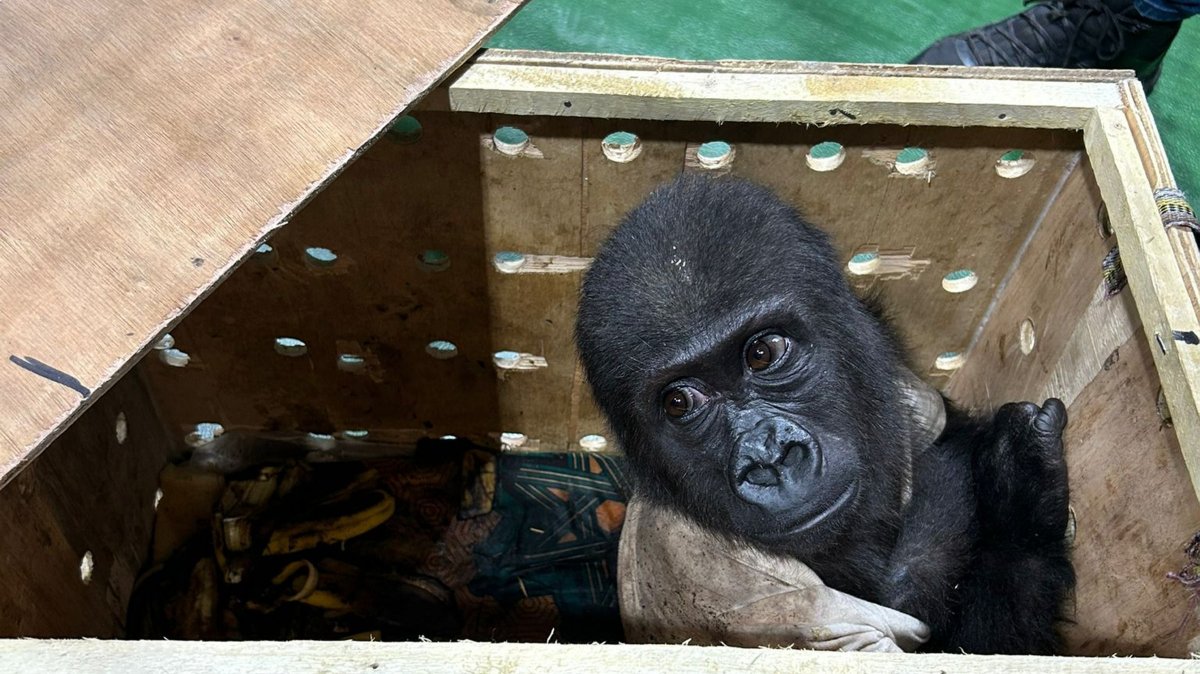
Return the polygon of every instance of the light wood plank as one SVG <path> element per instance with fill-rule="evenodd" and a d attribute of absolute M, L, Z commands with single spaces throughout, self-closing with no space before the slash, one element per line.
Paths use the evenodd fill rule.
<path fill-rule="evenodd" d="M 402 111 L 457 65 L 520 4 L 519 0 L 369 0 L 347 4 L 300 0 L 280 5 L 239 0 L 208 2 L 43 2 L 16 0 L 0 4 L 0 154 L 0 306 L 6 314 L 0 324 L 0 487 L 119 376 L 152 339 L 198 301 L 271 231 L 279 227 Z M 35 358 L 75 377 L 92 393 L 89 397 L 7 362 L 10 355 Z"/>
<path fill-rule="evenodd" d="M 1055 70 L 928 67 L 924 66 L 828 64 L 742 61 L 697 63 L 646 57 L 593 56 L 582 54 L 555 55 L 491 50 L 467 68 L 449 85 L 449 99 L 452 110 L 589 117 L 631 117 L 652 119 L 787 122 L 828 125 L 876 123 L 930 125 L 1024 127 L 1077 129 L 1086 124 L 1095 107 L 1118 109 L 1123 103 L 1117 83 L 1129 76 L 1123 72 L 1097 74 Z"/>
<path fill-rule="evenodd" d="M 122 635 L 128 601 L 149 549 L 158 476 L 167 458 L 167 442 L 152 403 L 139 377 L 126 377 L 63 434 L 33 464 L 0 493 L 0 568 L 5 576 L 0 588 L 0 637 L 114 637 Z M 90 552 L 93 568 L 89 582 L 82 581 L 81 558 Z M 117 436 L 118 419 L 124 420 L 124 440 Z"/>
<path fill-rule="evenodd" d="M 86 641 L 24 641 L 0 641 L 0 668 L 4 671 L 79 671 L 120 674 L 161 671 L 168 665 L 177 674 L 197 672 L 288 672 L 292 673 L 367 672 L 506 674 L 583 673 L 659 674 L 663 672 L 754 672 L 758 674 L 809 672 L 825 674 L 935 674 L 942 673 L 1035 672 L 1041 674 L 1070 674 L 1090 672 L 1120 672 L 1134 674 L 1200 672 L 1200 663 L 1196 660 L 915 654 L 848 653 L 774 649 L 655 645 L 582 645 L 490 643 L 252 642 L 229 643 Z"/>
<path fill-rule="evenodd" d="M 1122 259 L 1174 421 L 1175 428 L 1194 489 L 1200 494 L 1200 346 L 1175 339 L 1175 333 L 1200 335 L 1200 325 L 1170 240 L 1162 225 L 1147 176 L 1127 119 L 1121 110 L 1098 109 L 1085 130 L 1085 144 L 1121 250 Z"/>

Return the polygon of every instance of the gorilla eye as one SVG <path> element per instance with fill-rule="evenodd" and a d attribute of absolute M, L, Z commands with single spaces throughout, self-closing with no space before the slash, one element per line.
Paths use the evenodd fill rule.
<path fill-rule="evenodd" d="M 777 361 L 786 354 L 788 346 L 787 339 L 781 335 L 775 334 L 768 334 L 756 338 L 748 344 L 745 357 L 748 367 L 755 372 L 764 370 Z"/>
<path fill-rule="evenodd" d="M 708 398 L 691 386 L 678 386 L 668 390 L 663 397 L 663 407 L 668 416 L 678 419 L 687 415 L 707 402 Z"/>

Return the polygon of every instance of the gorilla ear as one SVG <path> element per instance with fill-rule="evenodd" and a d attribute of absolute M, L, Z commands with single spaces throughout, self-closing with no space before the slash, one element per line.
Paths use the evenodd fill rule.
<path fill-rule="evenodd" d="M 904 403 L 911 411 L 907 431 L 908 451 L 913 454 L 917 454 L 935 442 L 944 429 L 946 422 L 946 414 L 944 400 L 938 391 L 915 375 L 912 371 L 905 367 L 901 371 L 898 382 Z"/>

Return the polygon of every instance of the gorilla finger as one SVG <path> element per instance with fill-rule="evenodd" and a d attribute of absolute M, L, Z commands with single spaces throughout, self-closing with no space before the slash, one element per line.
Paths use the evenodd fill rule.
<path fill-rule="evenodd" d="M 1051 398 L 1046 400 L 1041 410 L 1037 415 L 1034 421 L 1034 425 L 1037 431 L 1044 435 L 1060 435 L 1066 426 L 1068 418 L 1067 410 L 1061 400 L 1055 398 Z"/>

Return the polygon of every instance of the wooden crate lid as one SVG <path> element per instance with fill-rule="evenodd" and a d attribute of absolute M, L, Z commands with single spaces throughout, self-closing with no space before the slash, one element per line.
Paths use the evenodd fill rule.
<path fill-rule="evenodd" d="M 33 458 L 171 325 L 410 106 L 476 49 L 523 0 L 361 0 L 349 4 L 302 0 L 282 4 L 232 0 L 205 3 L 165 0 L 155 3 L 15 0 L 0 7 L 0 218 L 0 487 Z"/>

